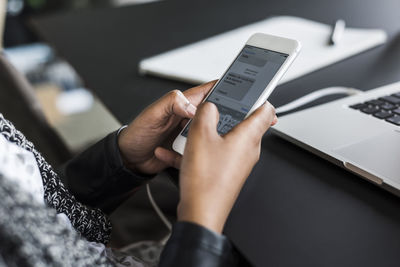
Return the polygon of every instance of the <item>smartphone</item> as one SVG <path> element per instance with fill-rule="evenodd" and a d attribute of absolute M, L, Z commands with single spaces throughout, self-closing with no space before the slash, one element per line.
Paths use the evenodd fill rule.
<path fill-rule="evenodd" d="M 204 100 L 214 103 L 217 107 L 220 114 L 217 130 L 220 135 L 224 135 L 253 112 L 265 102 L 296 57 L 300 51 L 301 45 L 298 41 L 294 40 L 260 33 L 256 33 L 250 37 L 238 55 L 219 81 L 214 86 Z M 189 121 L 174 141 L 173 148 L 177 153 L 183 154 L 191 121 Z"/>

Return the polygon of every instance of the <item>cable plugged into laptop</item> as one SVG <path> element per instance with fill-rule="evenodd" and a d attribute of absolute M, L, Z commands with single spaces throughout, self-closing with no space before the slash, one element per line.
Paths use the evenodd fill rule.
<path fill-rule="evenodd" d="M 400 165 L 398 164 L 400 156 L 400 82 L 396 82 L 360 93 L 360 92 L 351 88 L 332 88 L 318 91 L 279 108 L 278 112 L 287 111 L 300 106 L 322 96 L 333 93 L 343 93 L 351 96 L 301 110 L 281 117 L 278 124 L 274 125 L 273 132 L 284 139 L 321 157 L 395 194 L 400 196 Z"/>
<path fill-rule="evenodd" d="M 358 89 L 342 87 L 328 87 L 330 88 L 326 88 L 320 89 L 295 100 L 277 108 L 276 107 L 276 112 L 277 114 L 281 113 L 285 113 L 293 110 L 303 106 L 323 97 L 330 95 L 333 95 L 342 94 L 350 96 L 362 93 L 364 92 Z"/>

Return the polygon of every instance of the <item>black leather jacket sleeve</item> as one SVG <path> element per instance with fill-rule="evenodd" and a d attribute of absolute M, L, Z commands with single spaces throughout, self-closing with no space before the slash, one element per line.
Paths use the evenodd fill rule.
<path fill-rule="evenodd" d="M 183 266 L 200 267 L 213 267 L 238 266 L 241 258 L 239 253 L 234 248 L 229 240 L 224 236 L 209 230 L 199 225 L 188 222 L 177 222 L 173 228 L 171 236 L 162 253 L 159 266 L 162 267 Z"/>
<path fill-rule="evenodd" d="M 140 186 L 154 176 L 138 175 L 123 166 L 117 141 L 117 132 L 113 132 L 106 137 L 95 144 L 79 155 L 68 162 L 63 169 L 63 181 L 78 200 L 84 204 L 101 209 L 108 214 L 112 212 Z"/>

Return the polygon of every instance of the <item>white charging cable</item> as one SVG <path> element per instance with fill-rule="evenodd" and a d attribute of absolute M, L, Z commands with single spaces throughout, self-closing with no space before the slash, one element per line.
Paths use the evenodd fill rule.
<path fill-rule="evenodd" d="M 278 108 L 276 108 L 276 113 L 282 113 L 290 111 L 305 105 L 325 96 L 337 94 L 354 95 L 362 93 L 362 91 L 358 89 L 353 88 L 339 87 L 330 87 L 328 88 L 324 88 L 316 91 L 304 96 L 297 99 Z"/>
<path fill-rule="evenodd" d="M 168 234 L 159 242 L 164 245 L 167 241 L 171 233 L 172 229 L 172 224 L 168 219 L 166 216 L 159 207 L 153 197 L 151 191 L 149 183 L 147 183 L 146 186 L 147 195 L 150 202 L 154 210 L 157 214 L 163 223 L 164 223 L 168 230 Z M 119 136 L 122 131 L 123 130 L 128 127 L 128 125 L 124 125 L 120 127 L 120 128 L 117 132 L 117 136 Z"/>
<path fill-rule="evenodd" d="M 172 230 L 172 224 L 165 215 L 157 204 L 155 200 L 152 195 L 149 183 L 147 183 L 146 186 L 147 195 L 152 206 L 154 210 L 157 214 L 158 216 L 167 228 L 168 230 L 168 234 L 158 242 L 160 242 L 160 244 L 165 245 L 169 238 L 171 234 Z"/>
<path fill-rule="evenodd" d="M 151 191 L 149 183 L 146 184 L 146 189 L 149 200 L 153 208 L 161 220 L 170 232 L 172 229 L 172 225 L 171 223 L 166 216 L 159 207 L 153 197 Z"/>

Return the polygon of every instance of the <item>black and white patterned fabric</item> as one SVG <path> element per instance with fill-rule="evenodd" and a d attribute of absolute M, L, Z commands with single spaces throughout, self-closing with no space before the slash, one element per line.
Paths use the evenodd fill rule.
<path fill-rule="evenodd" d="M 61 220 L 54 209 L 45 206 L 33 198 L 32 194 L 28 194 L 9 178 L 5 177 L 0 174 L 0 193 L 1 197 L 0 214 L 0 267 L 7 266 L 12 267 L 39 266 L 122 266 L 112 263 L 103 253 L 99 253 L 95 248 L 91 247 L 89 242 L 84 239 L 75 231 Z"/>
<path fill-rule="evenodd" d="M 48 206 L 54 208 L 59 213 L 63 213 L 67 216 L 75 230 L 79 232 L 84 237 L 89 241 L 102 243 L 104 244 L 108 242 L 110 238 L 112 228 L 111 223 L 106 215 L 101 210 L 88 207 L 78 202 L 62 183 L 58 175 L 46 161 L 41 154 L 37 151 L 32 143 L 26 139 L 24 135 L 20 131 L 16 130 L 13 124 L 4 118 L 0 112 L 0 132 L 8 141 L 16 144 L 26 150 L 32 152 L 36 160 L 43 180 L 45 201 Z"/>

